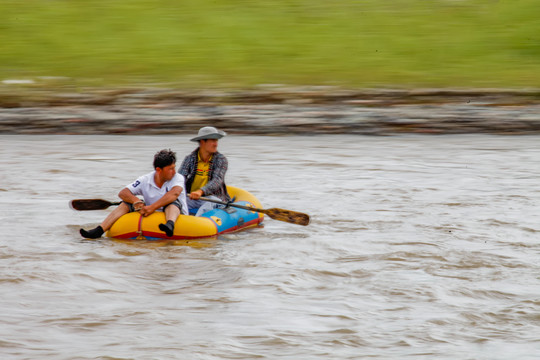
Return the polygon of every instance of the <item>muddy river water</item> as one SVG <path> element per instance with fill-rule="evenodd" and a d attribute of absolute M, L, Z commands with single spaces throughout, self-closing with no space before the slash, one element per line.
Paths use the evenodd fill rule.
<path fill-rule="evenodd" d="M 163 148 L 173 148 L 181 159 L 194 148 L 188 136 L 40 135 L 0 135 L 0 254 L 2 269 L 0 276 L 0 357 L 6 359 L 434 359 L 538 359 L 540 348 L 540 136 L 457 135 L 416 135 L 381 137 L 336 135 L 298 136 L 229 136 L 220 141 L 220 149 L 229 159 L 228 183 L 255 193 L 265 208 L 276 207 L 309 213 L 313 221 L 307 228 L 266 218 L 264 226 L 189 246 L 143 242 L 126 243 L 109 239 L 83 240 L 77 229 L 97 225 L 111 209 L 78 213 L 68 207 L 68 201 L 77 198 L 102 198 L 114 201 L 119 190 L 138 176 L 150 171 L 154 152 Z"/>

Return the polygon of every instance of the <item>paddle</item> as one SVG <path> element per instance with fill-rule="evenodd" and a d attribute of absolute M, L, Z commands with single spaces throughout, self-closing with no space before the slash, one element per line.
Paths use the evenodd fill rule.
<path fill-rule="evenodd" d="M 262 209 L 251 207 L 229 202 L 225 202 L 218 200 L 211 199 L 203 197 L 200 197 L 200 200 L 211 202 L 223 205 L 230 206 L 247 210 L 254 211 L 266 214 L 272 219 L 291 223 L 305 226 L 309 224 L 310 220 L 309 215 L 295 211 L 276 208 L 266 209 Z"/>
<path fill-rule="evenodd" d="M 305 226 L 309 224 L 310 220 L 309 215 L 295 211 L 276 208 L 266 209 L 261 209 L 253 207 L 244 206 L 239 204 L 223 202 L 223 201 L 201 197 L 200 200 L 216 203 L 223 205 L 235 207 L 247 210 L 254 211 L 266 214 L 272 219 L 291 223 Z M 76 210 L 82 211 L 107 209 L 109 206 L 118 205 L 122 202 L 114 202 L 116 203 L 101 199 L 75 199 L 70 202 L 70 207 Z"/>
<path fill-rule="evenodd" d="M 109 201 L 101 199 L 75 199 L 70 202 L 70 208 L 81 211 L 92 210 L 97 210 L 106 209 L 111 206 L 118 205 L 122 202 L 117 202 L 113 203 Z"/>

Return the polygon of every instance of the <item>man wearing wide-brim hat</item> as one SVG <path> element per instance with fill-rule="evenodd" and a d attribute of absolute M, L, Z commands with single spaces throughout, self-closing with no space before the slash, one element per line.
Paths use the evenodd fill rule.
<path fill-rule="evenodd" d="M 186 157 L 182 163 L 178 172 L 185 177 L 186 184 L 186 191 L 189 195 L 187 201 L 188 207 L 193 214 L 197 208 L 196 215 L 198 216 L 218 206 L 213 203 L 200 200 L 201 196 L 212 198 L 226 202 L 230 200 L 230 196 L 227 192 L 225 181 L 225 175 L 228 168 L 228 162 L 225 156 L 217 151 L 218 144 L 218 140 L 226 136 L 226 133 L 211 126 L 206 126 L 199 129 L 198 134 L 190 140 L 199 143 L 199 147 Z"/>

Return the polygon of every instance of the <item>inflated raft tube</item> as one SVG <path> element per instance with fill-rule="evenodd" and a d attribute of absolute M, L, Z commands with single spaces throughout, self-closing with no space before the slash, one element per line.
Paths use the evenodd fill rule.
<path fill-rule="evenodd" d="M 159 229 L 159 224 L 166 222 L 164 212 L 156 212 L 144 218 L 137 212 L 128 213 L 119 218 L 108 231 L 105 236 L 118 239 L 163 240 L 175 240 L 198 239 L 212 237 L 222 234 L 239 231 L 247 228 L 259 226 L 263 221 L 264 217 L 262 213 L 242 209 L 234 207 L 228 207 L 224 209 L 214 209 L 198 217 L 190 215 L 180 215 L 176 222 L 173 236 L 169 237 Z M 228 186 L 227 190 L 231 197 L 236 197 L 234 203 L 258 208 L 262 207 L 258 199 L 247 191 L 236 187 Z"/>

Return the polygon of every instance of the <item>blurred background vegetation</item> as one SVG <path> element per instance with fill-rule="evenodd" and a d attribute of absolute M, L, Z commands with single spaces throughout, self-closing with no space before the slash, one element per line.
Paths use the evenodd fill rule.
<path fill-rule="evenodd" d="M 96 86 L 163 83 L 185 88 L 204 87 L 243 88 L 259 84 L 313 85 L 335 85 L 349 87 L 537 87 L 540 80 L 540 1 L 532 0 L 293 0 L 0 0 L 0 80 L 65 77 Z"/>

